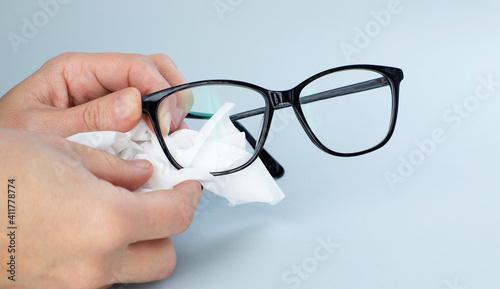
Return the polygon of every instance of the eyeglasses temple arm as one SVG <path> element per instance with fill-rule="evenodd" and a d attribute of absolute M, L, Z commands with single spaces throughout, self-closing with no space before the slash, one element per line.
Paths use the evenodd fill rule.
<path fill-rule="evenodd" d="M 390 84 L 385 77 L 382 77 L 374 79 L 354 84 L 338 88 L 322 92 L 306 96 L 300 98 L 300 103 L 302 104 L 325 99 L 346 95 L 373 89 L 379 88 Z"/>
<path fill-rule="evenodd" d="M 269 172 L 273 178 L 281 178 L 284 174 L 284 168 L 263 148 L 259 155 L 259 156 L 263 163 L 266 168 Z M 254 149 L 256 146 L 256 141 L 251 134 L 241 123 L 237 121 L 233 121 L 233 123 L 240 132 L 244 132 L 247 140 Z"/>
<path fill-rule="evenodd" d="M 266 168 L 269 172 L 273 178 L 281 178 L 284 174 L 284 168 L 263 148 L 259 155 L 259 156 L 263 163 Z M 239 122 L 233 119 L 232 121 L 234 125 L 240 132 L 244 132 L 246 139 L 251 146 L 255 149 L 257 143 L 255 139 L 247 129 Z M 186 115 L 186 118 L 195 119 L 207 119 L 211 118 L 213 114 L 209 114 L 196 112 L 191 112 Z"/>
<path fill-rule="evenodd" d="M 306 96 L 300 98 L 300 103 L 303 104 L 325 99 L 336 97 L 368 90 L 378 88 L 388 85 L 390 84 L 385 77 L 378 78 L 362 82 L 334 89 L 318 93 Z M 231 114 L 230 118 L 233 122 L 237 120 L 256 115 L 265 113 L 265 108 L 262 107 L 232 115 Z M 284 103 L 275 109 L 279 109 L 292 106 L 290 104 Z"/>

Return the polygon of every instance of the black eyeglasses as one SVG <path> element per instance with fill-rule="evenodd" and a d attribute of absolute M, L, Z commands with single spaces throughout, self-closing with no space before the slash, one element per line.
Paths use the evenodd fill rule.
<path fill-rule="evenodd" d="M 210 131 L 210 138 L 197 153 L 209 154 L 210 165 L 206 168 L 215 176 L 233 173 L 246 168 L 259 157 L 273 176 L 278 177 L 283 175 L 284 169 L 263 147 L 271 126 L 271 121 L 275 110 L 291 106 L 304 130 L 315 145 L 328 154 L 344 157 L 358 156 L 378 149 L 387 143 L 393 133 L 397 118 L 399 86 L 403 78 L 403 72 L 399 68 L 371 65 L 349 65 L 324 71 L 309 78 L 290 90 L 278 91 L 270 90 L 245 82 L 230 80 L 210 80 L 193 82 L 169 88 L 144 96 L 142 100 L 143 111 L 150 117 L 154 131 L 166 156 L 173 166 L 179 169 L 192 166 L 180 155 L 172 154 L 167 145 L 160 125 L 161 121 L 170 122 L 170 115 L 166 116 L 162 113 L 168 111 L 168 96 L 175 95 L 193 100 L 193 106 L 190 112 L 186 115 L 185 120 L 190 128 L 196 131 L 201 130 L 210 118 L 226 103 L 235 104 L 228 119 L 238 132 L 237 136 L 228 134 L 227 128 Z M 225 142 L 211 141 L 213 139 L 238 137 L 246 139 L 245 146 L 236 148 Z M 236 149 L 246 151 L 237 161 L 225 158 Z"/>

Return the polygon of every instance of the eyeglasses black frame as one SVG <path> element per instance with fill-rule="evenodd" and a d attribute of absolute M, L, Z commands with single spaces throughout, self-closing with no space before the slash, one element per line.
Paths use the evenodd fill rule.
<path fill-rule="evenodd" d="M 246 168 L 260 156 L 266 162 L 276 162 L 275 164 L 266 164 L 267 168 L 274 167 L 275 172 L 273 176 L 280 177 L 284 172 L 283 168 L 263 149 L 268 134 L 270 129 L 273 115 L 275 110 L 288 107 L 292 107 L 301 125 L 312 142 L 323 151 L 329 154 L 341 157 L 351 157 L 365 154 L 377 150 L 386 144 L 393 134 L 395 128 L 399 103 L 399 86 L 404 77 L 401 69 L 393 67 L 375 65 L 359 64 L 338 67 L 326 70 L 310 77 L 291 89 L 281 91 L 269 90 L 253 84 L 241 81 L 220 79 L 191 82 L 151 93 L 142 98 L 142 109 L 150 118 L 154 131 L 165 154 L 172 165 L 178 169 L 183 168 L 171 155 L 162 136 L 158 116 L 158 109 L 161 101 L 170 95 L 182 90 L 205 85 L 229 85 L 242 87 L 253 90 L 261 94 L 265 102 L 265 107 L 256 109 L 230 116 L 231 120 L 240 131 L 245 131 L 247 139 L 254 147 L 255 151 L 251 158 L 243 165 L 232 169 L 220 172 L 210 172 L 215 176 L 230 174 Z M 308 124 L 302 111 L 301 104 L 322 99 L 340 96 L 380 87 L 390 85 L 392 96 L 392 110 L 391 120 L 387 135 L 380 143 L 368 149 L 352 153 L 341 153 L 328 149 L 314 134 Z M 332 73 L 354 69 L 360 69 L 378 72 L 383 77 L 331 90 L 326 92 L 300 98 L 300 93 L 305 86 L 319 78 Z M 237 120 L 262 113 L 264 113 L 262 128 L 257 142 Z M 200 118 L 207 119 L 212 116 L 191 112 L 186 115 L 186 118 Z"/>

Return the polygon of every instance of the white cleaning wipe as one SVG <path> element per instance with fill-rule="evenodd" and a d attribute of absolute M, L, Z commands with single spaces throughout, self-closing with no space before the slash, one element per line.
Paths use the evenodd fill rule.
<path fill-rule="evenodd" d="M 163 189 L 171 189 L 176 185 L 186 180 L 199 180 L 204 188 L 218 195 L 227 198 L 230 205 L 242 204 L 252 202 L 264 202 L 274 205 L 284 198 L 284 195 L 259 158 L 248 167 L 236 173 L 215 177 L 208 171 L 219 171 L 240 164 L 249 158 L 249 154 L 245 149 L 246 142 L 244 133 L 237 130 L 229 119 L 234 104 L 226 102 L 198 132 L 193 130 L 185 129 L 177 131 L 166 137 L 165 141 L 170 152 L 179 163 L 185 164 L 186 168 L 179 170 L 172 166 L 165 155 L 155 135 L 148 127 L 144 117 L 135 128 L 125 133 L 105 131 L 81 133 L 68 137 L 69 140 L 95 148 L 107 151 L 119 157 L 127 160 L 138 159 L 145 159 L 151 162 L 154 168 L 154 172 L 150 180 L 136 191 L 140 192 Z M 219 153 L 213 153 L 216 148 Z M 225 152 L 221 156 L 220 151 Z"/>

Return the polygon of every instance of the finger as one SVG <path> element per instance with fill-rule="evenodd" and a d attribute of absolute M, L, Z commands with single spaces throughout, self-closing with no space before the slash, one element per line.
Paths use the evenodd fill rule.
<path fill-rule="evenodd" d="M 89 102 L 66 109 L 51 109 L 44 113 L 39 115 L 39 119 L 47 118 L 47 122 L 54 118 L 54 110 L 58 110 L 56 114 L 57 122 L 53 122 L 53 126 L 50 128 L 52 132 L 60 132 L 61 135 L 66 137 L 77 133 L 93 131 L 114 131 L 125 132 L 130 130 L 138 123 L 142 116 L 141 96 L 139 91 L 134 88 L 126 88 L 93 100 Z"/>
<path fill-rule="evenodd" d="M 166 55 L 162 54 L 156 54 L 147 56 L 154 62 L 159 72 L 166 80 L 171 86 L 175 86 L 186 83 L 186 81 L 184 77 L 178 69 L 174 62 Z M 175 96 L 175 108 L 172 112 L 172 122 L 175 127 L 170 130 L 174 131 L 178 129 L 183 119 L 186 115 L 191 109 L 194 101 L 193 96 L 190 90 L 184 90 L 176 93 L 168 98 Z"/>
<path fill-rule="evenodd" d="M 169 84 L 171 86 L 175 86 L 180 85 L 186 83 L 186 79 L 184 77 L 170 57 L 164 54 L 154 54 L 146 56 L 151 59 L 157 68 L 159 72 L 163 77 Z"/>
<path fill-rule="evenodd" d="M 175 85 L 185 81 L 171 61 L 167 61 L 168 57 L 164 55 L 162 61 L 159 56 L 147 57 L 143 55 L 114 53 L 89 54 L 85 53 L 65 53 L 47 62 L 41 70 L 49 73 L 54 83 L 59 83 L 60 85 L 48 86 L 39 93 L 39 98 L 46 98 L 46 95 L 60 95 L 60 100 L 46 99 L 45 102 L 60 107 L 65 107 L 82 104 L 112 92 L 128 87 L 135 87 L 144 95 L 170 87 L 169 83 L 162 74 L 163 72 Z M 170 119 L 165 118 L 161 121 L 171 120 L 167 127 L 173 132 L 192 105 L 192 101 L 188 101 L 178 104 L 176 99 L 189 100 L 193 97 L 180 97 L 176 96 L 168 98 Z M 67 90 L 66 95 L 59 90 L 62 84 Z M 161 67 L 161 74 L 156 63 Z M 174 69 L 171 73 L 168 69 Z M 167 111 L 161 115 L 165 116 Z"/>
<path fill-rule="evenodd" d="M 73 104 L 81 104 L 114 91 L 129 87 L 136 87 L 143 95 L 166 88 L 170 86 L 160 73 L 152 60 L 144 55 L 134 54 L 112 53 L 65 53 L 52 59 L 46 63 L 41 69 L 52 75 L 54 81 L 62 81 L 66 84 L 68 91 L 68 97 L 71 98 Z"/>
<path fill-rule="evenodd" d="M 186 121 L 182 121 L 178 128 L 179 129 L 189 129 L 188 125 L 184 122 Z"/>
<path fill-rule="evenodd" d="M 138 283 L 154 281 L 164 279 L 170 275 L 174 269 L 176 264 L 176 256 L 173 244 L 170 238 L 164 238 L 160 239 L 152 240 L 134 243 L 128 246 L 125 256 L 116 267 L 113 273 L 114 282 L 127 283 Z"/>
<path fill-rule="evenodd" d="M 91 148 L 87 146 L 72 142 L 69 142 L 71 147 L 75 151 L 84 167 L 97 177 L 107 181 L 116 186 L 125 188 L 131 191 L 135 190 L 144 184 L 151 176 L 153 172 L 153 166 L 148 160 L 134 160 L 130 161 L 124 160 L 105 151 Z"/>
<path fill-rule="evenodd" d="M 201 186 L 199 182 L 195 181 L 186 181 L 169 190 L 151 191 L 151 192 L 134 195 L 135 202 L 130 209 L 132 218 L 129 223 L 133 225 L 132 229 L 131 242 L 169 237 L 183 232 L 190 226 L 195 211 L 201 197 Z"/>
<path fill-rule="evenodd" d="M 177 130 L 182 128 L 185 117 L 191 108 L 191 103 L 188 108 L 184 107 L 182 109 L 176 106 L 181 102 L 177 101 L 170 101 L 173 99 L 179 99 L 192 98 L 191 90 L 183 90 L 168 96 L 162 100 L 158 108 L 158 113 L 157 115 L 161 130 L 163 135 L 165 136 Z"/>

